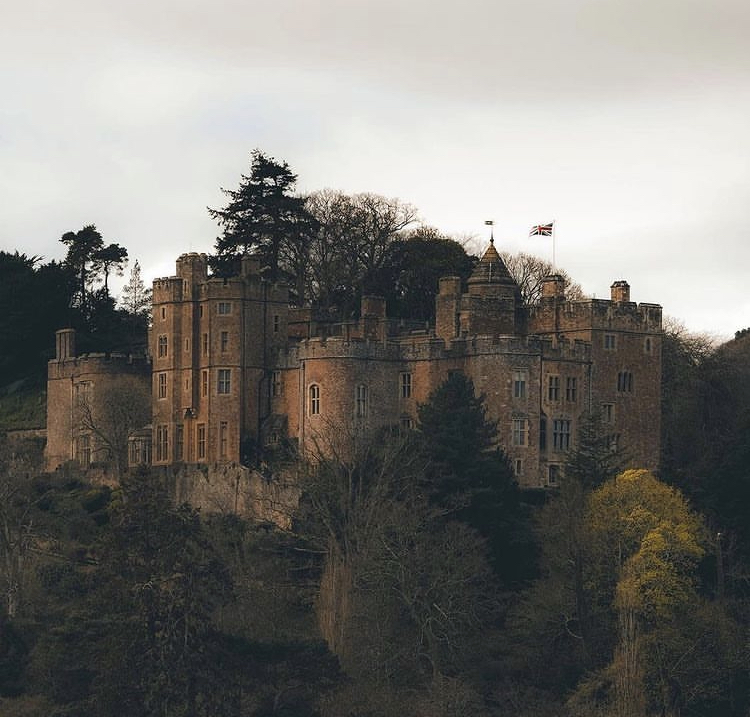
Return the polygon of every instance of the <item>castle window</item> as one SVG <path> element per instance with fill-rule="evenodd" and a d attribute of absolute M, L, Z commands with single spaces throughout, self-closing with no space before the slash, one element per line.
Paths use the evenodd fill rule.
<path fill-rule="evenodd" d="M 621 434 L 615 433 L 616 434 L 611 434 L 606 437 L 608 447 L 611 452 L 616 453 L 620 448 Z"/>
<path fill-rule="evenodd" d="M 555 375 L 549 375 L 548 378 L 548 400 L 552 402 L 553 401 L 559 401 L 560 395 L 560 377 Z"/>
<path fill-rule="evenodd" d="M 623 371 L 618 374 L 617 387 L 618 392 L 625 392 L 632 393 L 633 389 L 633 376 L 632 372 L 628 371 Z"/>
<path fill-rule="evenodd" d="M 404 415 L 400 417 L 399 426 L 402 431 L 411 431 L 414 427 L 414 423 L 412 418 L 408 415 Z"/>
<path fill-rule="evenodd" d="M 528 428 L 528 423 L 526 419 L 512 419 L 512 445 L 517 446 L 527 446 Z"/>
<path fill-rule="evenodd" d="M 553 419 L 553 449 L 559 451 L 568 450 L 570 446 L 571 422 L 569 419 Z"/>
<path fill-rule="evenodd" d="M 158 338 L 158 357 L 167 357 L 167 335 L 160 335 Z"/>
<path fill-rule="evenodd" d="M 168 427 L 165 425 L 157 425 L 156 446 L 156 461 L 168 461 Z"/>
<path fill-rule="evenodd" d="M 601 405 L 601 416 L 602 422 L 606 424 L 610 424 L 614 423 L 615 409 L 615 405 L 611 403 L 606 403 Z"/>
<path fill-rule="evenodd" d="M 557 486 L 559 483 L 560 470 L 560 466 L 555 464 L 550 464 L 548 467 L 548 485 L 553 486 Z"/>
<path fill-rule="evenodd" d="M 229 335 L 227 331 L 221 331 L 220 338 L 220 346 L 221 352 L 226 352 L 228 348 L 229 339 Z"/>
<path fill-rule="evenodd" d="M 412 374 L 409 372 L 402 372 L 399 379 L 400 381 L 400 396 L 403 400 L 411 397 L 412 389 Z"/>
<path fill-rule="evenodd" d="M 206 426 L 203 422 L 197 425 L 197 453 L 198 459 L 206 459 Z"/>
<path fill-rule="evenodd" d="M 546 451 L 547 431 L 547 420 L 546 416 L 541 416 L 539 424 L 539 447 L 541 451 Z"/>
<path fill-rule="evenodd" d="M 309 409 L 310 415 L 320 415 L 320 387 L 316 384 L 312 384 L 309 388 Z"/>
<path fill-rule="evenodd" d="M 645 337 L 644 342 L 644 353 L 649 354 L 651 354 L 652 350 L 652 341 L 651 337 Z"/>
<path fill-rule="evenodd" d="M 202 370 L 201 375 L 201 397 L 208 397 L 209 378 L 209 374 L 208 370 Z"/>
<path fill-rule="evenodd" d="M 358 384 L 355 389 L 355 417 L 362 418 L 367 415 L 368 405 L 368 390 L 367 386 L 363 384 Z"/>
<path fill-rule="evenodd" d="M 81 466 L 89 466 L 91 463 L 91 443 L 89 435 L 79 435 L 76 441 L 76 459 Z"/>
<path fill-rule="evenodd" d="M 525 399 L 527 394 L 527 371 L 523 370 L 514 370 L 512 378 L 513 382 L 513 397 L 516 399 Z"/>
<path fill-rule="evenodd" d="M 566 377 L 566 401 L 571 402 L 575 402 L 577 398 L 577 379 L 574 377 Z"/>
<path fill-rule="evenodd" d="M 604 334 L 603 340 L 604 350 L 616 350 L 616 334 Z"/>
<path fill-rule="evenodd" d="M 75 391 L 76 401 L 79 407 L 90 407 L 91 401 L 91 382 L 85 381 L 75 384 Z"/>
<path fill-rule="evenodd" d="M 161 307 L 161 319 L 162 321 L 166 320 L 166 307 Z"/>
<path fill-rule="evenodd" d="M 217 313 L 220 315 L 227 315 L 231 314 L 232 305 L 231 302 L 221 301 L 217 305 Z"/>
<path fill-rule="evenodd" d="M 522 475 L 523 470 L 523 461 L 520 459 L 515 459 L 514 464 L 514 471 L 516 476 L 519 477 Z"/>
<path fill-rule="evenodd" d="M 281 381 L 281 371 L 277 370 L 272 372 L 271 381 L 271 393 L 272 397 L 277 397 L 282 395 L 283 391 L 283 385 Z"/>
<path fill-rule="evenodd" d="M 187 338 L 185 340 L 185 352 L 189 352 L 190 348 L 190 340 L 191 339 Z"/>
<path fill-rule="evenodd" d="M 276 446 L 279 444 L 280 440 L 279 433 L 276 431 L 272 431 L 269 436 L 268 443 L 269 445 Z"/>
<path fill-rule="evenodd" d="M 225 459 L 227 456 L 228 434 L 228 424 L 225 420 L 220 423 L 219 439 L 220 457 Z"/>
<path fill-rule="evenodd" d="M 184 425 L 179 423 L 176 427 L 175 444 L 175 460 L 182 461 L 184 457 Z"/>
<path fill-rule="evenodd" d="M 204 309 L 203 305 L 200 305 L 199 308 L 199 318 L 203 318 L 204 310 Z"/>
<path fill-rule="evenodd" d="M 280 316 L 278 315 L 274 315 L 273 318 L 273 331 L 274 333 L 278 333 L 280 329 Z"/>
<path fill-rule="evenodd" d="M 157 394 L 159 399 L 165 399 L 167 396 L 167 375 L 164 371 L 158 374 L 158 392 Z"/>
<path fill-rule="evenodd" d="M 219 394 L 230 394 L 231 390 L 231 369 L 218 369 L 217 392 Z"/>

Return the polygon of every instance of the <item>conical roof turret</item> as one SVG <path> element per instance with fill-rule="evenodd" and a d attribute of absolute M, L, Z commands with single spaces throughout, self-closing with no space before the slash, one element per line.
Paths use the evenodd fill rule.
<path fill-rule="evenodd" d="M 505 264 L 494 246 L 494 240 L 490 238 L 490 245 L 474 269 L 471 276 L 468 281 L 469 286 L 475 285 L 494 284 L 516 285 L 516 282 L 510 274 Z"/>

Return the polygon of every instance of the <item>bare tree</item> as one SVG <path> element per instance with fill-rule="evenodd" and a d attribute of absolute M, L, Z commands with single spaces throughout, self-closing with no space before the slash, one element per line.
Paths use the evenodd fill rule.
<path fill-rule="evenodd" d="M 130 272 L 130 276 L 128 282 L 123 286 L 121 299 L 120 301 L 123 308 L 130 314 L 135 316 L 148 318 L 150 316 L 152 299 L 152 293 L 151 289 L 147 288 L 141 276 L 141 268 L 138 260 L 136 260 Z"/>
<path fill-rule="evenodd" d="M 354 291 L 366 291 L 387 258 L 390 245 L 402 238 L 404 230 L 417 220 L 417 213 L 414 207 L 395 198 L 387 198 L 376 194 L 366 193 L 347 195 L 339 191 L 327 189 L 308 195 L 306 207 L 317 221 L 319 229 L 311 244 L 308 297 L 324 306 L 342 304 L 351 306 Z"/>
<path fill-rule="evenodd" d="M 502 252 L 501 256 L 509 272 L 518 284 L 521 292 L 522 301 L 526 306 L 538 303 L 541 297 L 542 283 L 544 278 L 554 274 L 562 276 L 565 283 L 565 296 L 571 300 L 580 300 L 586 298 L 581 286 L 571 278 L 567 272 L 538 257 L 521 252 L 516 254 L 512 254 L 508 252 Z"/>
<path fill-rule="evenodd" d="M 35 458 L 33 451 L 13 448 L 5 441 L 0 448 L 0 554 L 5 608 L 9 618 L 15 618 L 22 603 L 24 579 L 37 538 L 32 517 L 32 510 L 39 497 L 35 497 L 30 489 L 31 478 L 40 469 L 41 461 Z"/>
<path fill-rule="evenodd" d="M 102 452 L 104 460 L 111 463 L 118 477 L 127 465 L 127 454 L 128 436 L 134 430 L 148 423 L 150 416 L 150 393 L 144 381 L 134 376 L 122 376 L 106 388 L 94 386 L 92 391 L 81 392 L 76 408 L 79 428 L 95 438 L 96 452 Z"/>

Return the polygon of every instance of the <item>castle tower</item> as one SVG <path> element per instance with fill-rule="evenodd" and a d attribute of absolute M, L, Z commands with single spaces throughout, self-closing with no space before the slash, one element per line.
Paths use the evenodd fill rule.
<path fill-rule="evenodd" d="M 176 276 L 155 280 L 153 290 L 152 352 L 153 356 L 153 462 L 158 465 L 178 462 L 218 463 L 241 462 L 249 457 L 249 446 L 262 440 L 263 424 L 269 417 L 270 367 L 273 354 L 286 343 L 288 292 L 285 286 L 267 281 L 256 257 L 243 257 L 240 275 L 226 278 L 207 276 L 207 256 L 200 254 L 184 254 L 176 260 Z"/>
<path fill-rule="evenodd" d="M 462 335 L 511 335 L 518 332 L 517 311 L 521 305 L 521 299 L 519 287 L 511 275 L 494 246 L 492 238 L 489 247 L 477 265 L 468 281 L 468 293 L 463 295 L 460 310 L 460 331 Z"/>

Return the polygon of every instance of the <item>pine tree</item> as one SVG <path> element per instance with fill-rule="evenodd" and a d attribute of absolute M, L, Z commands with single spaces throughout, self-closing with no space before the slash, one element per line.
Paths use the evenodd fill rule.
<path fill-rule="evenodd" d="M 431 394 L 427 403 L 419 407 L 419 426 L 422 448 L 431 465 L 424 487 L 432 503 L 448 517 L 458 520 L 472 527 L 486 540 L 491 564 L 497 575 L 508 585 L 520 583 L 530 578 L 534 568 L 534 551 L 530 528 L 520 501 L 520 494 L 513 470 L 507 457 L 496 444 L 497 425 L 487 418 L 483 397 L 475 395 L 473 381 L 457 372 Z"/>
<path fill-rule="evenodd" d="M 270 277 L 275 278 L 284 275 L 292 281 L 297 293 L 297 301 L 302 302 L 309 259 L 309 245 L 317 224 L 305 207 L 305 200 L 292 194 L 297 178 L 286 162 L 281 163 L 255 149 L 251 156 L 251 172 L 249 176 L 242 175 L 238 190 L 221 189 L 230 201 L 221 209 L 208 209 L 209 215 L 223 227 L 223 235 L 217 238 L 215 245 L 217 254 L 212 263 L 220 273 L 230 273 L 236 269 L 236 261 L 245 254 L 258 251 L 270 271 Z"/>

